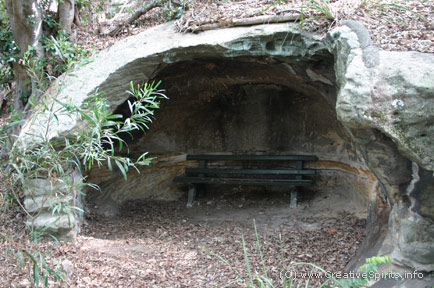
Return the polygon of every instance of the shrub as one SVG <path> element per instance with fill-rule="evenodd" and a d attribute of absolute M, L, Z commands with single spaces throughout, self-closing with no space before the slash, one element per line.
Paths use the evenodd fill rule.
<path fill-rule="evenodd" d="M 130 169 L 134 169 L 140 173 L 139 166 L 149 165 L 151 159 L 146 156 L 146 152 L 136 159 L 131 159 L 127 156 L 121 156 L 116 153 L 124 148 L 126 144 L 125 140 L 121 137 L 122 133 L 129 133 L 135 130 L 145 131 L 152 120 L 155 109 L 159 108 L 161 99 L 167 98 L 159 88 L 160 83 L 153 82 L 135 86 L 131 83 L 130 90 L 126 92 L 132 97 L 128 102 L 130 115 L 125 116 L 111 113 L 108 108 L 107 101 L 100 92 L 87 99 L 84 106 L 77 106 L 70 98 L 68 102 L 63 102 L 46 94 L 39 103 L 38 112 L 48 116 L 46 127 L 37 135 L 31 135 L 36 144 L 32 145 L 17 142 L 8 153 L 9 157 L 2 164 L 8 167 L 9 175 L 12 181 L 12 188 L 25 187 L 29 179 L 43 177 L 49 180 L 49 190 L 53 194 L 46 197 L 55 200 L 50 206 L 51 214 L 56 215 L 66 214 L 71 216 L 78 211 L 82 213 L 81 208 L 70 202 L 62 200 L 66 195 L 61 193 L 80 190 L 82 184 L 98 189 L 95 185 L 85 182 L 84 178 L 76 184 L 69 180 L 68 171 L 76 169 L 83 171 L 89 170 L 94 166 L 108 165 L 111 170 L 115 166 L 127 180 L 127 174 Z M 21 267 L 27 265 L 32 272 L 32 281 L 37 287 L 41 281 L 46 286 L 50 277 L 56 280 L 65 280 L 65 274 L 57 267 L 52 268 L 46 261 L 46 256 L 32 244 L 25 247 L 17 249 L 15 253 Z M 50 138 L 48 133 L 52 125 L 60 125 L 60 115 L 71 115 L 78 116 L 85 123 L 85 127 L 80 133 L 55 140 Z M 6 134 L 9 130 L 23 121 L 18 117 L 13 117 L 10 123 L 2 127 L 0 131 L 0 142 L 2 146 L 11 139 L 11 135 Z M 4 199 L 13 199 L 31 219 L 33 215 L 27 212 L 21 202 L 22 193 L 13 189 Z M 32 230 L 30 242 L 36 244 L 39 237 L 48 234 L 43 227 Z M 55 187 L 59 184 L 67 186 L 61 191 Z M 0 234 L 6 243 L 7 236 Z"/>

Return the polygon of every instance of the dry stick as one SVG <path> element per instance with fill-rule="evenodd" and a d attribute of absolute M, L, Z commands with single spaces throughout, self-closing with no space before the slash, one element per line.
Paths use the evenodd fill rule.
<path fill-rule="evenodd" d="M 287 15 L 272 15 L 258 16 L 256 17 L 232 19 L 225 21 L 215 23 L 205 24 L 199 26 L 193 31 L 203 31 L 221 28 L 226 27 L 245 26 L 252 25 L 270 23 L 278 23 L 294 21 L 301 19 L 301 14 L 296 15 L 292 14 Z"/>
<path fill-rule="evenodd" d="M 121 8 L 119 12 L 109 21 L 109 25 L 110 25 L 114 22 L 116 21 L 119 16 L 119 15 L 123 13 L 125 8 L 129 3 L 127 2 L 125 2 L 123 6 Z"/>
<path fill-rule="evenodd" d="M 137 10 L 132 16 L 125 21 L 120 23 L 113 29 L 108 33 L 108 35 L 113 36 L 120 32 L 123 27 L 127 25 L 130 25 L 135 21 L 152 9 L 157 7 L 161 7 L 161 6 L 164 1 L 159 2 L 155 1 L 153 1 L 146 6 L 141 9 Z"/>

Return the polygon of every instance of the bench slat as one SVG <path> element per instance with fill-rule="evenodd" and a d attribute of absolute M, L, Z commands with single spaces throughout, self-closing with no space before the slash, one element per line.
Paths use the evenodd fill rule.
<path fill-rule="evenodd" d="M 286 170 L 275 169 L 273 170 L 269 169 L 263 170 L 265 169 L 227 169 L 221 168 L 223 169 L 215 168 L 186 168 L 185 170 L 187 174 L 196 174 L 200 173 L 207 174 L 246 174 L 253 175 L 251 174 L 274 175 L 315 175 L 317 170 L 307 170 L 309 169 L 301 170 L 288 169 Z"/>
<path fill-rule="evenodd" d="M 295 161 L 299 160 L 306 161 L 314 161 L 318 160 L 318 157 L 314 155 L 211 155 L 205 154 L 207 155 L 187 155 L 186 159 L 189 160 L 236 160 L 240 161 L 245 160 L 252 160 L 252 161 L 256 160 L 260 161 L 261 160 Z"/>
<path fill-rule="evenodd" d="M 273 185 L 294 186 L 309 186 L 313 181 L 309 179 L 303 179 L 299 180 L 295 179 L 247 179 L 229 178 L 193 177 L 179 176 L 174 178 L 173 182 L 179 182 L 193 184 L 197 183 L 208 184 L 226 184 L 249 185 Z"/>

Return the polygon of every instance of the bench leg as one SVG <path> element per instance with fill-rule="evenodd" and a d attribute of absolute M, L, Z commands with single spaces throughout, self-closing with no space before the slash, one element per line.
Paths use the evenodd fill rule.
<path fill-rule="evenodd" d="M 187 206 L 188 208 L 192 207 L 195 201 L 196 191 L 196 187 L 195 185 L 191 185 L 189 186 L 188 197 Z"/>
<path fill-rule="evenodd" d="M 290 201 L 290 208 L 295 208 L 297 205 L 297 200 L 298 192 L 297 187 L 293 186 L 295 187 L 291 187 L 290 198 L 291 198 Z"/>
<path fill-rule="evenodd" d="M 199 184 L 195 187 L 197 187 L 197 196 L 198 198 L 202 198 L 205 197 L 206 190 L 205 189 L 205 185 L 203 184 Z"/>

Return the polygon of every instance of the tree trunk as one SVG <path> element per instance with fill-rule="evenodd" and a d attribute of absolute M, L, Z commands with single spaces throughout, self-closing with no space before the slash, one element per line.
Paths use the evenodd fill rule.
<path fill-rule="evenodd" d="M 58 10 L 60 29 L 64 31 L 69 35 L 71 35 L 71 30 L 72 24 L 74 20 L 75 11 L 74 6 L 75 4 L 74 0 L 59 0 L 58 3 Z"/>
<path fill-rule="evenodd" d="M 17 45 L 20 49 L 20 57 L 27 51 L 29 46 L 33 47 L 35 50 L 38 58 L 43 56 L 43 49 L 40 41 L 42 33 L 42 10 L 37 0 L 5 0 L 11 27 Z M 28 98 L 32 92 L 31 89 L 32 85 L 25 66 L 21 60 L 14 63 L 14 73 L 15 77 L 17 94 L 14 103 L 15 110 L 22 110 Z"/>

